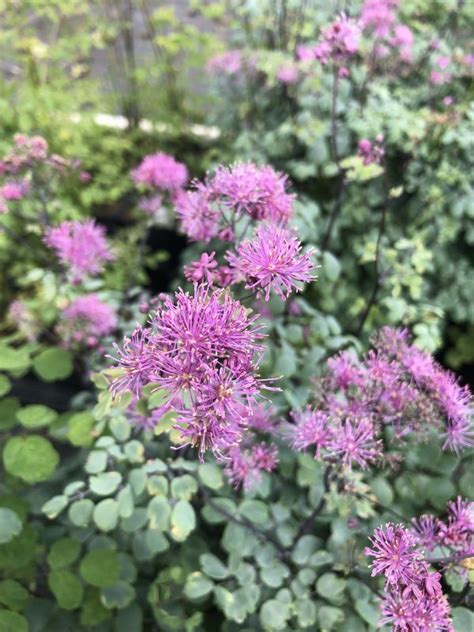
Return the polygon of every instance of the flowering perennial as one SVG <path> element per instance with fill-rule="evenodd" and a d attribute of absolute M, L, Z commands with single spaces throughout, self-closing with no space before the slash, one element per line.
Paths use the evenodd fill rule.
<path fill-rule="evenodd" d="M 431 428 L 442 432 L 443 448 L 458 451 L 473 445 L 472 418 L 472 396 L 468 388 L 459 385 L 454 376 L 443 368 L 427 353 L 410 344 L 407 332 L 384 327 L 374 341 L 374 346 L 360 362 L 348 352 L 344 352 L 328 361 L 328 374 L 320 380 L 318 388 L 324 397 L 316 406 L 293 414 L 292 441 L 295 449 L 302 450 L 312 446 L 315 451 L 315 458 L 336 459 L 350 467 L 357 465 L 363 468 L 383 456 L 382 441 L 384 428 L 390 428 L 397 442 L 409 435 L 424 436 Z"/>
<path fill-rule="evenodd" d="M 175 160 L 172 156 L 159 151 L 159 153 L 146 156 L 137 168 L 132 171 L 132 178 L 138 184 L 143 184 L 165 191 L 173 192 L 184 187 L 188 179 L 188 172 L 185 165 Z"/>
<path fill-rule="evenodd" d="M 253 238 L 242 242 L 237 248 L 236 253 L 228 252 L 227 257 L 231 268 L 235 269 L 237 278 L 242 277 L 246 283 L 246 288 L 256 290 L 257 296 L 264 295 L 266 301 L 269 301 L 271 290 L 283 299 L 287 298 L 294 289 L 298 291 L 301 283 L 308 282 L 315 278 L 312 272 L 314 265 L 311 259 L 315 251 L 300 252 L 302 248 L 301 244 L 292 231 L 270 224 L 265 224 L 258 227 Z"/>
<path fill-rule="evenodd" d="M 167 400 L 168 409 L 174 408 L 177 414 L 176 426 L 187 441 L 199 447 L 200 456 L 210 447 L 217 455 L 240 442 L 263 383 L 256 372 L 262 348 L 259 342 L 262 337 L 261 328 L 257 323 L 257 316 L 249 316 L 249 311 L 223 290 L 211 290 L 207 285 L 195 285 L 193 296 L 180 290 L 175 295 L 175 300 L 166 297 L 153 315 L 148 326 L 137 330 L 131 338 L 126 339 L 118 355 L 117 365 L 123 370 L 112 384 L 113 393 L 119 393 L 129 389 L 137 396 L 145 384 L 152 382 L 168 393 Z"/>
<path fill-rule="evenodd" d="M 114 330 L 117 325 L 117 317 L 115 311 L 109 304 L 105 303 L 95 294 L 92 294 L 79 297 L 70 303 L 62 312 L 62 318 L 58 328 L 58 332 L 65 341 L 70 344 L 75 343 L 85 344 L 89 347 L 95 347 L 99 342 L 101 337 L 108 335 Z"/>
<path fill-rule="evenodd" d="M 114 258 L 109 248 L 105 235 L 105 230 L 91 219 L 81 221 L 65 221 L 57 227 L 48 229 L 44 238 L 46 245 L 53 249 L 63 265 L 70 269 L 74 282 L 80 282 L 88 276 L 98 274 L 102 269 L 105 262 Z"/>
<path fill-rule="evenodd" d="M 371 539 L 372 548 L 365 548 L 365 555 L 374 558 L 372 565 L 372 575 L 384 575 L 386 580 L 384 597 L 381 608 L 382 614 L 380 625 L 391 624 L 394 632 L 426 632 L 430 630 L 453 630 L 448 602 L 442 591 L 440 582 L 441 574 L 431 569 L 423 554 L 417 547 L 418 543 L 416 537 L 401 524 L 386 523 L 385 527 L 376 528 Z"/>

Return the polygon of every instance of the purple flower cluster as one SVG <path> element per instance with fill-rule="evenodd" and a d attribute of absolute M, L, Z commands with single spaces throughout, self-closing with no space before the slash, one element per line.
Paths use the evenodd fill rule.
<path fill-rule="evenodd" d="M 114 330 L 117 325 L 117 317 L 114 310 L 109 304 L 105 303 L 95 294 L 81 296 L 72 301 L 62 312 L 61 316 L 61 320 L 57 328 L 58 332 L 63 340 L 69 345 L 76 344 L 85 345 L 88 347 L 96 347 L 99 343 L 101 337 L 108 335 Z"/>
<path fill-rule="evenodd" d="M 357 22 L 343 14 L 334 22 L 326 27 L 322 30 L 320 40 L 317 44 L 312 46 L 306 45 L 300 45 L 297 49 L 297 56 L 299 60 L 306 63 L 315 60 L 324 65 L 331 60 L 339 64 L 342 64 L 357 53 L 359 48 L 360 33 L 360 28 Z"/>
<path fill-rule="evenodd" d="M 400 440 L 411 434 L 422 437 L 431 430 L 441 431 L 444 437 L 443 447 L 458 451 L 473 445 L 472 418 L 472 396 L 468 388 L 459 385 L 454 376 L 443 368 L 428 354 L 410 343 L 407 332 L 384 327 L 374 341 L 374 347 L 360 361 L 348 352 L 343 352 L 328 361 L 328 372 L 320 381 L 318 389 L 323 395 L 316 406 L 293 414 L 292 441 L 295 449 L 302 450 L 312 446 L 315 450 L 315 458 L 341 461 L 348 466 L 357 465 L 364 468 L 374 461 L 383 457 L 382 442 L 384 428 L 390 428 L 395 440 Z"/>
<path fill-rule="evenodd" d="M 293 290 L 300 290 L 299 284 L 310 281 L 315 278 L 312 272 L 314 268 L 312 257 L 315 251 L 301 253 L 302 245 L 294 234 L 289 230 L 270 224 L 264 224 L 258 227 L 253 238 L 242 242 L 237 248 L 235 253 L 229 251 L 226 256 L 231 268 L 235 270 L 237 280 L 241 277 L 245 280 L 245 288 L 256 291 L 257 297 L 263 294 L 267 302 L 270 297 L 270 292 L 273 291 L 284 300 L 290 295 Z"/>
<path fill-rule="evenodd" d="M 202 284 L 195 286 L 193 296 L 179 289 L 174 300 L 167 296 L 153 315 L 148 326 L 137 330 L 131 338 L 125 339 L 122 349 L 118 350 L 117 366 L 122 370 L 112 383 L 112 392 L 119 393 L 129 389 L 137 396 L 145 384 L 152 382 L 168 393 L 167 406 L 177 411 L 176 426 L 185 440 L 199 448 L 200 457 L 208 447 L 219 455 L 240 442 L 263 384 L 256 372 L 262 349 L 259 342 L 263 335 L 256 316 L 250 316 L 249 311 L 223 290 L 213 290 Z"/>
<path fill-rule="evenodd" d="M 433 630 L 454 632 L 450 616 L 449 604 L 442 592 L 440 581 L 441 574 L 432 570 L 419 549 L 417 538 L 401 524 L 386 523 L 385 527 L 376 528 L 370 540 L 373 548 L 367 547 L 364 552 L 366 556 L 375 558 L 372 564 L 372 576 L 381 575 L 385 576 L 385 593 L 381 608 L 382 614 L 380 625 L 391 624 L 394 632 L 425 632 Z"/>
<path fill-rule="evenodd" d="M 412 31 L 406 25 L 398 23 L 396 14 L 399 3 L 399 0 L 364 0 L 360 18 L 360 23 L 363 28 L 373 33 L 378 43 L 375 50 L 379 56 L 385 55 L 388 51 L 384 45 L 379 42 L 384 41 L 397 51 L 402 61 L 410 62 L 412 59 L 412 49 L 414 41 L 414 36 Z"/>
<path fill-rule="evenodd" d="M 105 235 L 105 230 L 91 219 L 81 221 L 65 221 L 57 227 L 49 228 L 44 237 L 44 241 L 56 254 L 63 265 L 71 271 L 73 283 L 77 283 L 89 276 L 98 274 L 102 269 L 104 263 L 114 258 L 109 248 Z"/>
<path fill-rule="evenodd" d="M 146 185 L 163 191 L 174 192 L 182 188 L 186 185 L 188 178 L 188 172 L 185 165 L 177 161 L 171 156 L 162 152 L 146 156 L 137 168 L 132 171 L 132 178 L 138 184 Z"/>
<path fill-rule="evenodd" d="M 383 158 L 385 152 L 383 147 L 384 135 L 378 135 L 374 142 L 367 139 L 361 139 L 358 144 L 358 154 L 363 160 L 363 165 L 380 164 Z"/>
<path fill-rule="evenodd" d="M 261 480 L 262 472 L 266 472 L 270 473 L 278 466 L 278 450 L 276 446 L 271 446 L 262 442 L 247 448 L 240 445 L 233 447 L 229 450 L 225 472 L 232 484 L 236 487 L 242 487 L 247 490 L 258 485 Z"/>
<path fill-rule="evenodd" d="M 193 190 L 178 196 L 176 207 L 183 231 L 193 240 L 209 241 L 214 238 L 235 243 L 235 249 L 227 251 L 225 257 L 229 265 L 218 266 L 215 251 L 202 254 L 199 260 L 184 268 L 186 280 L 225 287 L 235 283 L 244 282 L 247 289 L 253 290 L 257 297 L 263 295 L 268 302 L 272 290 L 284 300 L 294 290 L 299 291 L 300 284 L 314 280 L 313 251 L 303 252 L 301 244 L 293 232 L 285 227 L 291 217 L 294 195 L 287 193 L 287 177 L 274 171 L 270 166 L 258 167 L 250 162 L 229 167 L 219 167 L 212 177 L 208 176 L 204 183 L 195 182 Z M 257 225 L 251 238 L 243 239 L 253 222 Z"/>
<path fill-rule="evenodd" d="M 234 240 L 234 225 L 242 216 L 247 216 L 254 220 L 268 220 L 279 225 L 286 225 L 293 212 L 294 195 L 287 192 L 288 183 L 287 176 L 275 171 L 269 166 L 260 167 L 250 163 L 238 163 L 230 167 L 219 167 L 213 176 L 208 176 L 204 183 L 194 182 L 194 189 L 178 199 L 176 206 L 183 230 L 193 241 L 207 241 L 218 236 L 222 239 Z"/>
<path fill-rule="evenodd" d="M 424 515 L 412 521 L 411 532 L 417 539 L 421 547 L 430 552 L 438 547 L 447 555 L 472 553 L 474 557 L 474 502 L 464 501 L 458 496 L 457 500 L 448 503 L 448 519 L 444 521 L 431 515 Z"/>

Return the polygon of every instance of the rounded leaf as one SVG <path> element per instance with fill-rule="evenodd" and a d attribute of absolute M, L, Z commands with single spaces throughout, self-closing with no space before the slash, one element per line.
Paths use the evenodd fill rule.
<path fill-rule="evenodd" d="M 194 600 L 201 599 L 210 593 L 213 588 L 213 582 L 200 572 L 194 572 L 188 576 L 184 589 L 184 593 L 189 599 Z"/>
<path fill-rule="evenodd" d="M 119 559 L 115 551 L 107 549 L 98 549 L 88 552 L 81 562 L 80 567 L 80 573 L 83 579 L 89 584 L 100 588 L 114 585 L 118 581 L 120 572 L 120 564 Z"/>
<path fill-rule="evenodd" d="M 36 428 L 48 426 L 57 419 L 58 415 L 55 411 L 43 405 L 29 405 L 19 410 L 16 415 L 21 425 L 27 428 Z"/>
<path fill-rule="evenodd" d="M 28 624 L 27 619 L 18 613 L 7 610 L 0 610 L 0 632 L 28 632 Z"/>
<path fill-rule="evenodd" d="M 112 531 L 117 526 L 119 515 L 119 505 L 117 501 L 109 498 L 103 500 L 96 505 L 93 512 L 93 519 L 96 525 L 100 530 L 105 532 Z"/>
<path fill-rule="evenodd" d="M 23 526 L 20 518 L 14 511 L 8 508 L 0 507 L 0 544 L 4 544 L 9 542 L 22 531 Z"/>
<path fill-rule="evenodd" d="M 42 437 L 36 435 L 25 437 L 14 437 L 9 439 L 6 444 L 3 453 L 3 460 L 4 466 L 7 472 L 29 483 L 35 483 L 47 480 L 53 473 L 59 462 L 59 455 L 49 441 Z"/>
<path fill-rule="evenodd" d="M 107 496 L 112 494 L 116 491 L 122 480 L 121 474 L 117 472 L 105 472 L 95 476 L 90 476 L 89 483 L 91 491 L 100 496 Z"/>
<path fill-rule="evenodd" d="M 53 569 L 60 569 L 68 566 L 75 562 L 80 555 L 81 545 L 79 541 L 75 539 L 66 537 L 58 540 L 53 544 L 48 555 L 48 564 Z"/>
<path fill-rule="evenodd" d="M 73 373 L 73 367 L 72 354 L 68 350 L 57 347 L 53 347 L 42 352 L 33 360 L 33 368 L 35 372 L 40 378 L 46 382 L 52 382 L 68 378 Z"/>
<path fill-rule="evenodd" d="M 84 591 L 83 586 L 79 579 L 68 570 L 53 570 L 48 577 L 48 584 L 52 592 L 56 598 L 59 606 L 66 610 L 73 610 L 79 607 L 82 602 Z"/>
<path fill-rule="evenodd" d="M 68 514 L 69 519 L 75 526 L 80 527 L 86 527 L 89 525 L 94 507 L 93 501 L 89 499 L 82 499 L 72 503 L 69 509 Z"/>

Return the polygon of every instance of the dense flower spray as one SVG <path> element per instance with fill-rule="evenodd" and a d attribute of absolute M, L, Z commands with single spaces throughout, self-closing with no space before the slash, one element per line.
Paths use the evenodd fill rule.
<path fill-rule="evenodd" d="M 407 332 L 384 327 L 374 340 L 374 347 L 360 361 L 348 352 L 344 352 L 328 361 L 328 374 L 320 380 L 317 390 L 323 394 L 314 407 L 293 414 L 292 441 L 296 449 L 315 448 L 315 458 L 341 461 L 347 466 L 357 465 L 363 468 L 384 456 L 382 440 L 385 428 L 389 429 L 396 444 L 411 435 L 422 437 L 433 430 L 441 433 L 443 448 L 458 451 L 473 445 L 472 416 L 472 396 L 468 388 L 460 385 L 452 374 L 444 369 L 427 353 L 411 344 Z"/>
<path fill-rule="evenodd" d="M 423 554 L 419 549 L 417 539 L 410 531 L 400 524 L 387 523 L 384 527 L 377 528 L 370 540 L 373 546 L 365 549 L 366 556 L 373 557 L 372 574 L 386 576 L 385 595 L 381 605 L 382 616 L 380 621 L 381 625 L 391 624 L 394 632 L 428 632 L 428 630 L 444 630 L 453 631 L 448 601 L 442 592 L 440 581 L 441 575 L 431 569 Z"/>
<path fill-rule="evenodd" d="M 209 448 L 219 455 L 229 448 L 239 443 L 248 424 L 248 420 L 264 385 L 256 373 L 262 349 L 260 343 L 263 334 L 255 316 L 251 316 L 248 310 L 225 291 L 210 289 L 206 284 L 196 285 L 192 295 L 179 290 L 173 300 L 167 296 L 152 316 L 148 327 L 138 329 L 118 352 L 117 366 L 122 369 L 112 384 L 113 393 L 120 393 L 127 389 L 138 395 L 145 384 L 152 382 L 167 393 L 165 408 L 176 410 L 176 425 L 185 440 L 199 447 L 200 456 Z"/>
<path fill-rule="evenodd" d="M 143 184 L 161 190 L 171 192 L 178 190 L 184 187 L 188 179 L 188 172 L 185 165 L 177 161 L 171 156 L 160 151 L 159 153 L 146 156 L 137 168 L 132 171 L 132 178 L 138 184 Z"/>
<path fill-rule="evenodd" d="M 107 243 L 104 229 L 89 218 L 83 221 L 65 221 L 57 227 L 49 228 L 45 234 L 44 241 L 56 254 L 63 265 L 71 271 L 73 282 L 77 283 L 89 276 L 97 274 L 101 271 L 105 263 L 114 258 Z"/>
<path fill-rule="evenodd" d="M 97 346 L 103 336 L 109 335 L 113 331 L 117 325 L 117 317 L 114 309 L 108 304 L 104 302 L 95 294 L 91 294 L 78 297 L 74 300 L 62 311 L 60 323 L 58 325 L 57 330 L 63 340 L 69 345 L 79 344 L 91 347 Z"/>

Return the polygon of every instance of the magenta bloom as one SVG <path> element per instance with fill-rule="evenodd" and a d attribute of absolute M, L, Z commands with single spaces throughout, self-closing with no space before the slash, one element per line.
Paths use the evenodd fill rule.
<path fill-rule="evenodd" d="M 117 319 L 115 311 L 109 304 L 105 303 L 95 294 L 81 296 L 73 301 L 62 311 L 62 321 L 58 327 L 58 331 L 68 343 L 84 343 L 90 347 L 96 346 L 102 337 L 111 333 L 117 325 Z"/>
<path fill-rule="evenodd" d="M 368 419 L 363 418 L 352 422 L 346 419 L 345 423 L 339 423 L 338 427 L 334 428 L 334 433 L 329 445 L 328 450 L 329 454 L 342 459 L 343 464 L 351 467 L 355 463 L 363 469 L 367 468 L 369 463 L 381 457 L 381 442 L 374 439 L 375 432 L 372 422 Z"/>
<path fill-rule="evenodd" d="M 373 548 L 365 548 L 364 555 L 375 558 L 371 565 L 373 576 L 380 574 L 384 575 L 388 584 L 402 584 L 406 586 L 416 581 L 420 572 L 420 563 L 424 558 L 416 548 L 417 540 L 402 524 L 395 525 L 388 522 L 384 527 L 375 528 L 373 537 L 369 538 Z"/>
<path fill-rule="evenodd" d="M 212 291 L 207 285 L 195 285 L 193 296 L 178 290 L 174 301 L 166 296 L 152 318 L 148 327 L 136 332 L 133 339 L 126 339 L 116 363 L 122 370 L 112 384 L 112 390 L 116 393 L 129 389 L 138 395 L 142 387 L 150 381 L 169 392 L 169 398 L 178 414 L 176 426 L 190 443 L 199 447 L 201 459 L 205 450 L 210 448 L 219 456 L 241 440 L 253 408 L 264 383 L 257 377 L 257 368 L 262 348 L 259 342 L 262 336 L 255 317 L 250 316 L 248 310 L 223 290 Z"/>
<path fill-rule="evenodd" d="M 175 206 L 176 212 L 181 222 L 182 231 L 193 241 L 202 241 L 207 242 L 218 235 L 219 231 L 219 222 L 221 218 L 221 214 L 218 209 L 210 203 L 208 192 L 198 189 L 179 194 L 175 199 Z"/>
<path fill-rule="evenodd" d="M 291 429 L 293 447 L 297 450 L 304 450 L 310 446 L 315 446 L 315 458 L 321 459 L 321 451 L 329 446 L 334 434 L 329 422 L 327 415 L 322 411 L 312 410 L 308 405 L 303 411 L 290 413 L 296 423 Z"/>
<path fill-rule="evenodd" d="M 298 69 L 295 65 L 285 65 L 280 67 L 277 73 L 277 78 L 279 82 L 285 85 L 290 85 L 296 83 L 298 79 L 299 74 Z"/>
<path fill-rule="evenodd" d="M 421 547 L 429 551 L 433 551 L 439 543 L 439 531 L 441 523 L 437 519 L 430 515 L 423 515 L 417 519 L 413 519 L 411 523 L 412 527 L 411 531 L 417 538 Z"/>
<path fill-rule="evenodd" d="M 58 227 L 49 229 L 44 238 L 46 245 L 53 249 L 62 263 L 71 270 L 74 282 L 78 282 L 90 275 L 99 274 L 105 262 L 114 258 L 108 246 L 103 227 L 96 224 L 93 219 L 81 221 L 65 221 Z"/>
<path fill-rule="evenodd" d="M 336 388 L 341 388 L 345 390 L 352 386 L 361 386 L 364 382 L 364 377 L 360 367 L 357 362 L 355 357 L 348 351 L 344 351 L 327 361 L 327 365 L 330 370 L 333 377 Z"/>
<path fill-rule="evenodd" d="M 242 67 L 242 51 L 238 50 L 230 50 L 217 54 L 210 59 L 207 65 L 208 71 L 232 75 L 238 74 Z"/>
<path fill-rule="evenodd" d="M 336 60 L 341 61 L 356 54 L 358 50 L 360 37 L 360 29 L 357 23 L 353 20 L 343 15 L 332 24 L 324 29 L 322 34 L 323 40 L 330 46 L 331 52 L 331 56 Z"/>
<path fill-rule="evenodd" d="M 364 0 L 360 19 L 363 27 L 366 28 L 370 27 L 374 32 L 377 37 L 387 37 L 394 25 L 396 20 L 396 15 L 395 11 L 399 4 L 399 0 Z"/>
<path fill-rule="evenodd" d="M 288 181 L 287 176 L 276 171 L 270 166 L 258 166 L 252 163 L 238 163 L 230 167 L 219 167 L 213 177 L 206 182 L 206 187 L 211 198 L 222 202 L 229 210 L 238 214 L 249 215 L 256 220 L 268 219 L 275 223 L 286 224 L 291 216 L 293 211 L 294 195 L 287 193 Z"/>
<path fill-rule="evenodd" d="M 242 487 L 247 490 L 257 486 L 261 479 L 262 472 L 271 472 L 278 466 L 278 449 L 274 446 L 270 446 L 264 443 L 260 443 L 250 448 L 243 448 L 240 446 L 236 446 L 229 451 L 229 459 L 225 471 L 232 484 L 236 487 L 244 486 Z"/>
<path fill-rule="evenodd" d="M 172 192 L 185 186 L 188 179 L 188 172 L 185 165 L 175 160 L 175 158 L 163 152 L 146 156 L 137 168 L 132 171 L 132 178 L 138 184 L 144 184 L 162 190 Z"/>
<path fill-rule="evenodd" d="M 270 224 L 258 227 L 253 239 L 244 241 L 238 246 L 236 254 L 228 252 L 226 256 L 231 266 L 244 278 L 246 283 L 245 287 L 256 291 L 258 296 L 264 295 L 266 301 L 269 301 L 271 290 L 284 300 L 290 295 L 293 290 L 299 291 L 301 283 L 312 281 L 315 277 L 313 273 L 314 265 L 312 261 L 313 251 L 301 253 L 302 246 L 298 239 L 291 231 Z"/>
<path fill-rule="evenodd" d="M 29 188 L 27 182 L 9 182 L 0 187 L 0 197 L 8 201 L 14 201 L 21 200 L 28 192 Z"/>
<path fill-rule="evenodd" d="M 193 282 L 204 282 L 212 286 L 216 275 L 215 269 L 217 268 L 218 264 L 215 258 L 215 250 L 210 253 L 203 253 L 198 261 L 192 263 L 188 266 L 184 266 L 184 275 L 187 280 Z"/>

